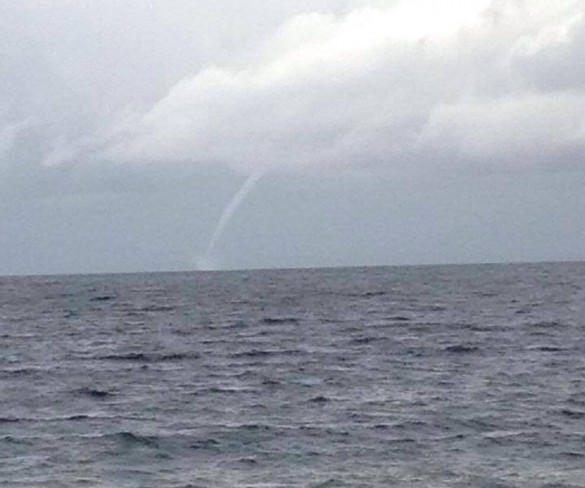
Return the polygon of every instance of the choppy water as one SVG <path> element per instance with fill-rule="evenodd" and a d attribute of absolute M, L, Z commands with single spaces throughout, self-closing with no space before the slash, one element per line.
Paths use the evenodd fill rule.
<path fill-rule="evenodd" d="M 52 277 L 0 278 L 0 486 L 176 488 L 213 487 L 585 487 L 585 263 L 569 264 L 500 265 Z"/>

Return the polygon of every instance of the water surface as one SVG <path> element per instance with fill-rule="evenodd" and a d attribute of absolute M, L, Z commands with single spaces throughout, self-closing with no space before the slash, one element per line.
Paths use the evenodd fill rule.
<path fill-rule="evenodd" d="M 163 488 L 226 487 L 585 487 L 585 338 L 584 333 L 585 263 L 545 264 L 418 267 L 0 278 L 0 486 Z"/>

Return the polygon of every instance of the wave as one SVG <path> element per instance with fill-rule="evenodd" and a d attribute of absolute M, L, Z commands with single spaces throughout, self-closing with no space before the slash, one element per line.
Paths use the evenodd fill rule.
<path fill-rule="evenodd" d="M 313 403 L 326 403 L 330 401 L 329 398 L 328 398 L 323 395 L 318 395 L 318 396 L 311 398 L 309 401 Z"/>
<path fill-rule="evenodd" d="M 196 353 L 189 352 L 183 353 L 170 353 L 162 354 L 135 352 L 131 352 L 129 353 L 104 355 L 100 356 L 91 356 L 84 359 L 93 360 L 118 361 L 142 362 L 149 363 L 172 361 L 177 361 L 199 359 L 200 355 Z"/>
<path fill-rule="evenodd" d="M 235 358 L 251 358 L 266 357 L 275 356 L 294 355 L 292 356 L 300 355 L 304 353 L 304 351 L 296 349 L 270 350 L 260 350 L 255 350 L 232 353 L 228 357 Z"/>
<path fill-rule="evenodd" d="M 71 415 L 62 416 L 54 417 L 0 417 L 0 424 L 4 424 L 25 422 L 29 423 L 50 422 L 77 421 L 90 419 L 93 418 L 102 418 L 96 416 L 84 414 L 73 414 Z"/>
<path fill-rule="evenodd" d="M 130 446 L 142 446 L 156 448 L 160 447 L 160 440 L 158 436 L 150 436 L 137 434 L 129 431 L 122 431 L 111 434 L 107 434 L 102 437 L 107 439 L 111 439 L 118 443 L 127 447 Z"/>
<path fill-rule="evenodd" d="M 23 418 L 11 417 L 0 417 L 0 424 L 9 423 L 16 423 L 24 420 L 27 420 Z"/>
<path fill-rule="evenodd" d="M 412 320 L 410 317 L 402 315 L 396 315 L 388 317 L 388 321 L 389 320 L 396 322 L 408 322 Z"/>
<path fill-rule="evenodd" d="M 334 294 L 334 295 L 350 297 L 365 298 L 375 297 L 380 296 L 386 295 L 388 293 L 385 291 L 366 291 L 368 292 L 358 293 L 348 293 Z"/>
<path fill-rule="evenodd" d="M 352 486 L 346 483 L 341 480 L 335 478 L 331 478 L 327 480 L 315 483 L 311 485 L 310 484 L 310 488 L 340 488 L 348 487 Z"/>
<path fill-rule="evenodd" d="M 9 435 L 5 435 L 0 437 L 0 442 L 3 442 L 9 444 L 15 444 L 20 445 L 33 446 L 35 445 L 35 441 L 31 439 L 27 438 L 17 437 Z"/>
<path fill-rule="evenodd" d="M 567 351 L 567 349 L 561 347 L 545 345 L 541 345 L 543 346 L 536 346 L 527 348 L 530 350 L 534 350 L 544 352 L 560 352 Z"/>
<path fill-rule="evenodd" d="M 212 387 L 207 387 L 196 390 L 191 394 L 196 395 L 219 394 L 227 394 L 250 393 L 255 391 L 250 389 L 236 388 L 226 387 L 210 386 Z"/>
<path fill-rule="evenodd" d="M 526 324 L 527 326 L 537 328 L 545 328 L 549 329 L 563 328 L 567 327 L 568 324 L 559 321 L 553 320 L 547 320 L 545 321 L 539 321 L 533 322 Z"/>
<path fill-rule="evenodd" d="M 294 317 L 266 317 L 262 319 L 262 322 L 266 324 L 297 324 L 299 323 L 299 319 Z"/>
<path fill-rule="evenodd" d="M 112 393 L 104 390 L 100 390 L 87 387 L 84 387 L 77 390 L 76 391 L 77 394 L 90 397 L 93 398 L 102 399 L 113 395 Z"/>
<path fill-rule="evenodd" d="M 457 345 L 452 345 L 448 346 L 444 349 L 446 352 L 463 354 L 476 352 L 479 350 L 479 346 L 460 344 L 455 344 Z"/>
<path fill-rule="evenodd" d="M 567 417 L 573 419 L 581 419 L 585 418 L 585 411 L 580 411 L 568 409 L 563 409 L 559 412 L 562 416 Z"/>
<path fill-rule="evenodd" d="M 92 302 L 102 302 L 106 301 L 115 300 L 117 297 L 114 295 L 98 295 L 91 297 L 89 300 Z"/>
<path fill-rule="evenodd" d="M 374 337 L 365 336 L 363 337 L 358 337 L 351 339 L 350 343 L 353 344 L 359 345 L 368 344 L 372 342 L 378 341 L 382 339 L 386 339 L 388 338 Z"/>
<path fill-rule="evenodd" d="M 46 373 L 50 372 L 52 368 L 30 367 L 19 367 L 15 368 L 3 368 L 0 373 L 12 376 L 26 376 L 38 374 Z"/>
<path fill-rule="evenodd" d="M 206 439 L 198 440 L 190 444 L 189 446 L 191 449 L 202 450 L 216 450 L 220 447 L 220 442 L 212 438 Z"/>
<path fill-rule="evenodd" d="M 172 306 L 164 305 L 148 305 L 137 309 L 137 311 L 144 312 L 168 312 L 173 311 L 176 309 Z"/>

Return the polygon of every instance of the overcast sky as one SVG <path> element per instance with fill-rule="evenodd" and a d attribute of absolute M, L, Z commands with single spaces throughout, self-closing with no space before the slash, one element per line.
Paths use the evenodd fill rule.
<path fill-rule="evenodd" d="M 274 3 L 263 0 L 0 0 L 0 274 L 107 272 L 274 267 L 450 263 L 585 259 L 585 2 L 581 0 L 280 0 Z"/>

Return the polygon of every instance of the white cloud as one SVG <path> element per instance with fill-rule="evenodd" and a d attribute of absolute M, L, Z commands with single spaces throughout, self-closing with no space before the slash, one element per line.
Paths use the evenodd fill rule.
<path fill-rule="evenodd" d="M 518 72 L 518 58 L 535 57 L 551 46 L 575 43 L 575 32 L 583 28 L 583 3 L 570 1 L 558 2 L 550 9 L 545 3 L 475 2 L 439 2 L 420 1 L 399 2 L 389 8 L 362 7 L 340 18 L 329 14 L 305 14 L 291 18 L 268 39 L 255 63 L 234 68 L 210 66 L 178 83 L 144 115 L 135 117 L 118 136 L 118 141 L 101 153 L 104 157 L 120 161 L 167 161 L 219 162 L 248 171 L 258 167 L 274 168 L 342 164 L 370 164 L 395 165 L 402 157 L 432 165 L 433 150 L 453 151 L 452 157 L 475 164 L 521 161 L 522 166 L 530 166 L 532 161 L 541 164 L 543 155 L 550 155 L 550 164 L 555 164 L 554 151 L 582 145 L 585 92 L 542 94 Z"/>
<path fill-rule="evenodd" d="M 529 166 L 533 164 L 560 163 L 554 159 L 560 152 L 574 148 L 585 149 L 585 97 L 578 94 L 535 94 L 522 97 L 513 97 L 496 100 L 471 101 L 439 106 L 434 109 L 428 123 L 421 133 L 421 143 L 437 150 L 449 150 L 460 159 L 475 162 L 506 165 L 512 168 Z"/>
<path fill-rule="evenodd" d="M 46 167 L 89 160 L 140 164 L 145 163 L 220 164 L 246 172 L 264 169 L 367 165 L 382 170 L 406 166 L 437 167 L 449 160 L 465 164 L 533 165 L 556 164 L 563 153 L 582 150 L 585 86 L 581 59 L 585 52 L 585 7 L 581 1 L 453 0 L 404 0 L 393 2 L 323 0 L 298 4 L 301 12 L 313 4 L 320 9 L 299 14 L 287 8 L 272 17 L 274 22 L 286 19 L 277 29 L 271 23 L 255 28 L 252 15 L 243 17 L 238 28 L 247 49 L 226 42 L 227 31 L 215 33 L 209 28 L 191 37 L 183 33 L 195 18 L 188 1 L 177 3 L 180 22 L 159 5 L 132 13 L 112 3 L 110 9 L 78 8 L 78 21 L 55 3 L 44 38 L 64 24 L 72 47 L 58 42 L 44 62 L 53 75 L 40 93 L 56 93 L 52 97 L 35 94 L 28 108 L 38 114 L 46 129 L 42 162 Z M 76 36 L 89 25 L 93 41 L 106 41 L 106 34 L 120 40 L 122 55 L 116 56 L 112 40 L 107 42 L 107 56 L 100 57 L 99 44 L 75 44 Z M 153 20 L 159 18 L 168 27 L 175 27 L 183 45 L 163 36 L 159 45 L 148 39 L 151 32 L 164 33 Z M 190 51 L 198 39 L 206 44 L 194 53 L 193 74 L 187 75 Z M 216 23 L 225 7 L 204 13 L 203 18 Z M 95 69 L 88 61 L 88 52 L 95 53 L 100 65 Z M 128 34 L 124 33 L 124 19 L 134 21 Z M 99 13 L 102 24 L 91 19 Z M 39 38 L 33 43 L 43 52 Z"/>

